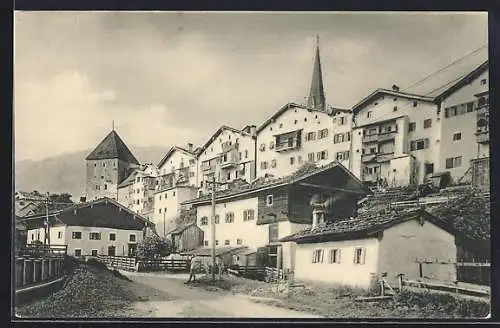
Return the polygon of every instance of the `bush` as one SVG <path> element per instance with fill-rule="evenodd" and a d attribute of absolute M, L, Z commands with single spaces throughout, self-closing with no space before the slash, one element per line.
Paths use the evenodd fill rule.
<path fill-rule="evenodd" d="M 174 252 L 174 247 L 170 240 L 154 236 L 151 236 L 146 238 L 141 242 L 137 244 L 137 257 L 148 260 L 153 259 L 157 256 L 167 256 Z"/>

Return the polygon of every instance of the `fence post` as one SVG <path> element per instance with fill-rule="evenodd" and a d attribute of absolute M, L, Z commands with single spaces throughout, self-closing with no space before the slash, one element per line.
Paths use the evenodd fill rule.
<path fill-rule="evenodd" d="M 397 275 L 398 277 L 398 282 L 399 292 L 402 292 L 403 286 L 403 274 L 401 273 Z"/>
<path fill-rule="evenodd" d="M 43 281 L 44 281 L 46 272 L 45 271 L 45 259 L 42 259 L 41 262 L 41 275 L 40 280 Z"/>
<path fill-rule="evenodd" d="M 36 283 L 37 281 L 37 261 L 35 258 L 33 261 L 33 283 Z"/>
<path fill-rule="evenodd" d="M 27 283 L 27 276 L 28 274 L 27 272 L 28 268 L 27 270 L 28 265 L 27 264 L 29 260 L 25 259 L 23 261 L 23 275 L 22 286 L 25 286 Z"/>

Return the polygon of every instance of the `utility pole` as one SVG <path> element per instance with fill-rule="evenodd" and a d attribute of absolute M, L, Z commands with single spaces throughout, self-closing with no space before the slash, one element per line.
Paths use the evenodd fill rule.
<path fill-rule="evenodd" d="M 225 183 L 220 183 L 215 181 L 215 172 L 212 177 L 212 181 L 207 181 L 207 183 L 211 183 L 212 187 L 212 194 L 211 203 L 212 207 L 211 224 L 211 229 L 212 261 L 212 280 L 215 281 L 215 277 L 216 257 L 215 237 L 216 231 L 215 225 L 216 207 L 215 197 L 216 187 L 218 185 L 222 185 Z"/>
<path fill-rule="evenodd" d="M 45 203 L 46 207 L 46 212 L 45 229 L 45 233 L 44 244 L 48 244 L 50 248 L 50 236 L 49 217 L 49 203 L 50 199 L 49 196 L 49 192 L 47 192 L 47 198 Z"/>
<path fill-rule="evenodd" d="M 164 210 L 163 217 L 163 235 L 164 235 L 163 237 L 165 240 L 166 236 L 166 223 L 165 212 Z"/>

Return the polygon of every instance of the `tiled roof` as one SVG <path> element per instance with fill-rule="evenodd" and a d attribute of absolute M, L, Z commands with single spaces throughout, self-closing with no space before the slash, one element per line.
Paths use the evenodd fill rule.
<path fill-rule="evenodd" d="M 376 235 L 377 233 L 397 224 L 424 216 L 426 219 L 451 232 L 453 228 L 445 226 L 446 224 L 423 210 L 419 209 L 404 209 L 400 210 L 384 210 L 376 213 L 368 212 L 346 220 L 339 220 L 331 219 L 324 223 L 319 225 L 314 229 L 307 229 L 283 238 L 279 241 L 316 242 L 320 242 L 330 240 L 345 240 L 361 238 L 365 238 Z M 329 238 L 325 238 L 327 235 Z"/>
<path fill-rule="evenodd" d="M 290 175 L 278 178 L 269 178 L 261 177 L 249 183 L 245 184 L 235 185 L 234 188 L 216 192 L 216 199 L 227 197 L 239 196 L 239 195 L 258 191 L 262 189 L 267 189 L 294 183 L 333 168 L 337 168 L 343 172 L 357 183 L 360 191 L 366 193 L 367 195 L 372 193 L 367 187 L 348 170 L 343 165 L 336 161 L 330 163 L 323 166 L 310 165 L 306 164 Z M 194 199 L 183 202 L 182 204 L 188 204 L 209 202 L 211 199 L 211 193 Z"/>
<path fill-rule="evenodd" d="M 134 170 L 118 185 L 118 188 L 122 188 L 130 185 L 134 183 L 135 177 L 138 171 Z"/>
<path fill-rule="evenodd" d="M 163 165 L 174 152 L 174 151 L 179 150 L 192 155 L 195 156 L 197 155 L 199 147 L 196 147 L 193 151 L 189 151 L 189 150 L 182 147 L 176 146 L 174 146 L 170 148 L 166 154 L 160 161 L 157 166 L 159 169 Z"/>
<path fill-rule="evenodd" d="M 138 160 L 134 156 L 126 145 L 116 132 L 115 130 L 112 130 L 101 142 L 87 157 L 86 160 L 91 160 L 110 159 L 117 158 L 126 162 L 135 164 L 139 165 Z"/>
<path fill-rule="evenodd" d="M 153 225 L 148 219 L 139 214 L 134 212 L 111 199 L 107 198 L 103 198 L 94 201 L 78 204 L 61 210 L 55 211 L 50 213 L 50 217 L 54 218 L 64 224 L 71 226 L 102 227 L 129 230 L 142 230 L 145 226 Z M 45 215 L 35 215 L 19 219 L 20 222 L 32 225 L 36 225 L 37 221 L 44 221 Z"/>
<path fill-rule="evenodd" d="M 181 233 L 188 228 L 194 225 L 195 226 L 197 227 L 196 222 L 191 222 L 191 223 L 178 227 L 173 230 L 167 233 L 170 234 L 177 234 Z"/>
<path fill-rule="evenodd" d="M 214 133 L 204 145 L 197 150 L 197 156 L 199 156 L 215 139 L 225 130 L 226 130 L 243 135 L 251 136 L 244 132 L 235 128 L 230 127 L 225 125 L 223 125 Z"/>
<path fill-rule="evenodd" d="M 461 79 L 485 64 L 487 67 L 488 55 L 488 46 L 480 50 L 476 53 L 470 56 L 468 56 L 459 62 L 455 63 L 424 80 L 422 82 L 404 90 L 408 92 L 424 95 L 430 97 L 436 97 L 440 95 L 455 84 L 459 82 Z"/>

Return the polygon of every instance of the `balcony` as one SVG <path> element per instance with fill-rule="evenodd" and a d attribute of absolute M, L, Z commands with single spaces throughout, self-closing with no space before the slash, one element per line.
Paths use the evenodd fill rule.
<path fill-rule="evenodd" d="M 205 172 L 210 172 L 215 171 L 215 163 L 213 162 L 211 163 L 210 161 L 206 161 L 201 163 L 201 170 Z"/>
<path fill-rule="evenodd" d="M 278 152 L 282 152 L 291 150 L 298 149 L 300 145 L 298 139 L 292 139 L 284 142 L 278 143 L 275 146 L 275 150 Z"/>
<path fill-rule="evenodd" d="M 364 135 L 362 138 L 362 142 L 364 143 L 368 143 L 377 142 L 378 138 L 378 134 L 371 134 L 369 135 Z"/>
<path fill-rule="evenodd" d="M 361 157 L 362 163 L 370 162 L 375 160 L 377 156 L 376 152 L 371 154 L 363 154 Z"/>
<path fill-rule="evenodd" d="M 394 140 L 395 137 L 397 133 L 397 129 L 396 131 L 392 131 L 380 133 L 378 136 L 378 142 L 383 142 L 387 141 Z"/>
<path fill-rule="evenodd" d="M 489 143 L 489 134 L 487 130 L 485 131 L 484 131 L 476 133 L 476 142 L 481 144 L 484 143 Z"/>
<path fill-rule="evenodd" d="M 394 158 L 394 152 L 388 152 L 384 153 L 378 153 L 377 156 L 377 162 L 380 163 L 389 161 Z"/>
<path fill-rule="evenodd" d="M 477 108 L 477 114 L 478 116 L 487 115 L 489 114 L 489 105 L 487 104 L 482 106 L 481 106 Z"/>
<path fill-rule="evenodd" d="M 222 161 L 220 164 L 220 168 L 222 169 L 231 168 L 237 165 L 238 164 L 236 160 L 230 158 L 225 161 Z"/>

